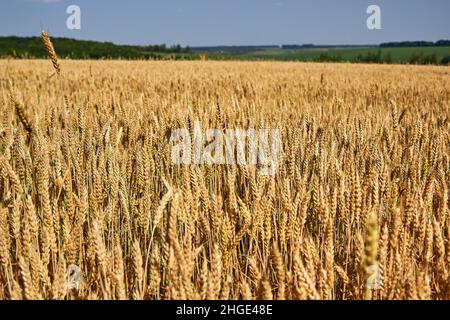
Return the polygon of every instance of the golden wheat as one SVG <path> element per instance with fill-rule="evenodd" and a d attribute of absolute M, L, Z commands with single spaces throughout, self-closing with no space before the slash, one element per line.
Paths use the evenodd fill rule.
<path fill-rule="evenodd" d="M 58 60 L 57 55 L 52 42 L 48 34 L 44 31 L 42 31 L 41 34 L 47 53 L 52 63 L 54 68 L 58 75 L 60 74 L 60 66 Z"/>
<path fill-rule="evenodd" d="M 43 61 L 0 61 L 4 79 L 0 85 L 5 93 L 10 89 L 5 83 L 13 83 L 12 96 L 0 95 L 0 245 L 0 299 L 450 299 L 450 226 L 449 203 L 450 177 L 450 69 L 437 67 L 258 62 L 224 62 L 64 61 L 64 77 L 45 77 L 49 69 Z M 282 150 L 276 175 L 260 176 L 258 165 L 175 165 L 171 159 L 170 133 L 181 127 L 193 133 L 196 119 L 204 128 L 273 128 L 281 131 Z M 78 290 L 69 290 L 66 283 L 68 266 L 78 266 L 81 276 Z M 62 71 L 48 35 L 41 34 L 57 74 Z"/>

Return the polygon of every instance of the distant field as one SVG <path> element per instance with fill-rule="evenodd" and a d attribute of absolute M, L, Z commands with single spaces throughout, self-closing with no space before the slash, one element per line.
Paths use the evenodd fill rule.
<path fill-rule="evenodd" d="M 446 47 L 415 47 L 393 48 L 322 48 L 292 49 L 270 48 L 262 50 L 248 53 L 248 57 L 256 57 L 264 59 L 287 60 L 303 60 L 310 61 L 318 59 L 322 55 L 326 55 L 330 57 L 340 57 L 342 60 L 353 61 L 357 59 L 358 55 L 365 56 L 368 54 L 376 54 L 379 50 L 382 56 L 390 55 L 393 63 L 407 63 L 411 57 L 415 55 L 421 55 L 428 56 L 434 54 L 436 55 L 437 61 L 441 61 L 445 56 L 450 56 L 450 47 Z"/>

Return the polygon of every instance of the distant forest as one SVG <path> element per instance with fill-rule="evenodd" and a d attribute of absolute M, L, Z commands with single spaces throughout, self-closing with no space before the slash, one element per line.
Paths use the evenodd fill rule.
<path fill-rule="evenodd" d="M 56 49 L 58 55 L 63 58 L 82 59 L 157 59 L 169 58 L 174 59 L 190 58 L 190 51 L 189 47 L 184 48 L 179 45 L 169 47 L 164 44 L 158 45 L 139 46 L 127 45 L 119 45 L 108 42 L 103 42 L 80 40 L 65 38 L 60 38 L 54 37 L 52 41 Z M 47 54 L 44 46 L 40 37 L 18 37 L 12 36 L 10 37 L 0 37 L 0 57 L 25 58 L 45 58 Z"/>
<path fill-rule="evenodd" d="M 382 43 L 379 45 L 324 45 L 304 44 L 300 45 L 294 44 L 283 44 L 280 48 L 287 49 L 300 49 L 323 48 L 360 48 L 364 47 L 366 48 L 370 47 L 389 48 L 412 47 L 435 47 L 450 46 L 450 40 L 440 40 L 435 42 L 423 41 L 412 41 L 394 42 L 390 42 Z"/>
<path fill-rule="evenodd" d="M 383 43 L 378 47 L 385 48 L 408 47 L 434 47 L 450 46 L 450 40 L 440 40 L 435 42 L 419 41 L 413 41 L 395 42 L 391 42 Z"/>

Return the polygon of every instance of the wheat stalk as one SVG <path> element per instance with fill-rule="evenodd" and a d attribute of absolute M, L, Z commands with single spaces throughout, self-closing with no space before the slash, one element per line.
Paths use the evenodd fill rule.
<path fill-rule="evenodd" d="M 44 31 L 42 31 L 41 34 L 42 39 L 45 45 L 46 49 L 48 55 L 57 74 L 60 75 L 61 70 L 59 64 L 57 55 L 52 42 L 48 34 Z"/>

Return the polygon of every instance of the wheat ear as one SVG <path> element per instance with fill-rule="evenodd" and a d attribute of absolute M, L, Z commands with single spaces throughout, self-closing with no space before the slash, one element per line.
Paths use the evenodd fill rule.
<path fill-rule="evenodd" d="M 60 66 L 58 62 L 58 58 L 57 57 L 56 52 L 50 38 L 46 32 L 44 31 L 42 31 L 41 35 L 46 48 L 47 53 L 52 62 L 53 66 L 56 71 L 57 74 L 60 75 Z"/>
<path fill-rule="evenodd" d="M 14 108 L 17 116 L 27 132 L 31 134 L 33 130 L 31 123 L 28 119 L 25 112 L 24 107 L 15 99 L 13 94 L 11 92 L 10 97 L 11 102 L 14 106 Z"/>

